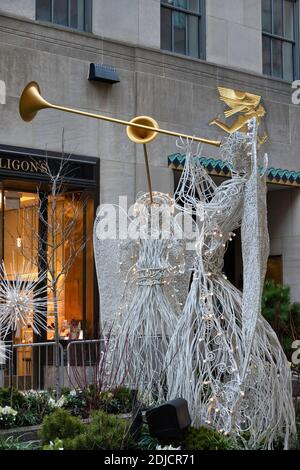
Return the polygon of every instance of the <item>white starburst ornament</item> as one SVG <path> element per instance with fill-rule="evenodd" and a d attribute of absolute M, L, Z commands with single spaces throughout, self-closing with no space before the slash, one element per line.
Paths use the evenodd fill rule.
<path fill-rule="evenodd" d="M 45 282 L 46 276 L 46 272 L 38 277 L 32 271 L 32 265 L 24 263 L 21 272 L 27 274 L 22 274 L 16 273 L 12 266 L 11 272 L 14 273 L 8 276 L 4 261 L 0 269 L 0 339 L 5 340 L 10 332 L 15 333 L 20 331 L 20 328 L 31 328 L 33 332 L 39 335 L 42 330 L 47 330 L 47 286 Z"/>

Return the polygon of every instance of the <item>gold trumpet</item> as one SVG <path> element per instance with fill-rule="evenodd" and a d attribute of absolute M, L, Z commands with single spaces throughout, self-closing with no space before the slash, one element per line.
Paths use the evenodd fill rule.
<path fill-rule="evenodd" d="M 152 117 L 146 116 L 139 116 L 134 118 L 130 121 L 123 120 L 70 108 L 50 103 L 43 98 L 38 83 L 32 81 L 26 85 L 20 98 L 19 107 L 19 112 L 22 119 L 26 122 L 32 121 L 40 110 L 48 108 L 58 110 L 83 116 L 127 126 L 127 135 L 130 140 L 139 144 L 143 144 L 148 183 L 151 203 L 153 202 L 152 195 L 151 181 L 149 167 L 146 144 L 151 142 L 156 138 L 158 133 L 178 137 L 180 137 L 215 146 L 220 146 L 221 142 L 170 131 L 159 128 L 158 124 Z"/>

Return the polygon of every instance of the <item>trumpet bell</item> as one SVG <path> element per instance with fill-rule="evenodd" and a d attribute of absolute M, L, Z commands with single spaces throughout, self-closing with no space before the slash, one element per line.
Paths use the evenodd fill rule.
<path fill-rule="evenodd" d="M 19 113 L 21 117 L 25 122 L 29 122 L 33 120 L 39 110 L 51 107 L 50 103 L 43 99 L 41 95 L 39 86 L 36 82 L 32 81 L 25 87 L 20 98 L 19 105 Z"/>
<path fill-rule="evenodd" d="M 129 126 L 128 124 L 127 129 L 127 135 L 130 140 L 136 143 L 141 144 L 146 144 L 152 142 L 156 137 L 158 133 L 153 129 L 159 129 L 158 123 L 152 118 L 148 116 L 139 116 L 132 119 L 130 123 L 142 125 L 153 128 L 152 130 Z"/>

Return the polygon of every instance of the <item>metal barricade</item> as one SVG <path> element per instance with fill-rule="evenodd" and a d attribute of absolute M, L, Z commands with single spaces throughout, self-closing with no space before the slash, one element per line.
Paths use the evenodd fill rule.
<path fill-rule="evenodd" d="M 39 343 L 16 344 L 8 346 L 10 350 L 5 364 L 0 365 L 0 386 L 9 387 L 14 387 L 20 390 L 45 390 L 56 387 L 55 342 L 41 342 Z M 104 344 L 102 339 L 95 340 L 77 340 L 69 342 L 65 348 L 60 343 L 59 348 L 59 372 L 60 388 L 65 387 L 76 388 L 82 386 L 86 386 L 94 382 L 101 351 Z"/>
<path fill-rule="evenodd" d="M 95 382 L 95 377 L 97 374 L 97 365 L 100 357 L 101 349 L 104 344 L 103 339 L 97 339 L 95 340 L 76 340 L 69 343 L 66 352 L 67 373 L 69 386 L 76 388 L 83 388 Z"/>
<path fill-rule="evenodd" d="M 56 346 L 55 342 L 43 342 L 39 343 L 17 344 L 12 346 L 12 351 L 8 358 L 4 374 L 4 386 L 12 386 L 19 390 L 39 390 L 55 388 L 56 380 L 55 351 Z M 61 343 L 59 346 L 59 375 L 60 387 L 64 387 L 64 376 L 63 372 L 64 364 L 64 352 Z"/>

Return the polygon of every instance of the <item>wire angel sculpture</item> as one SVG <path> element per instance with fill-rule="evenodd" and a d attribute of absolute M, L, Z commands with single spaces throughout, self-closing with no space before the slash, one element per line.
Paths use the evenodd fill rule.
<path fill-rule="evenodd" d="M 291 371 L 286 357 L 275 333 L 269 324 L 261 314 L 261 299 L 269 252 L 269 242 L 267 218 L 265 173 L 258 165 L 259 157 L 257 153 L 257 132 L 256 119 L 249 122 L 249 148 L 252 161 L 252 170 L 245 186 L 243 218 L 241 228 L 243 257 L 244 265 L 243 270 L 244 286 L 242 300 L 242 309 L 244 360 L 241 375 L 243 398 L 237 406 L 237 419 L 241 431 L 246 428 L 249 432 L 250 438 L 248 444 L 252 447 L 263 441 L 267 448 L 272 448 L 277 438 L 284 438 L 284 448 L 288 448 L 291 438 L 295 433 L 295 413 L 292 396 Z"/>
<path fill-rule="evenodd" d="M 117 325 L 114 363 L 119 365 L 120 377 L 127 376 L 127 380 L 131 387 L 138 389 L 147 401 L 162 400 L 165 395 L 165 380 L 164 361 L 170 338 L 177 322 L 179 301 L 177 301 L 176 276 L 184 271 L 184 248 L 182 240 L 178 236 L 176 221 L 173 214 L 175 201 L 166 194 L 154 192 L 152 205 L 148 194 L 143 194 L 137 198 L 134 208 L 136 218 L 132 219 L 129 228 L 129 238 L 120 247 L 121 264 L 126 271 L 125 286 L 116 321 Z"/>
<path fill-rule="evenodd" d="M 8 275 L 4 261 L 0 268 L 0 337 L 3 341 L 8 337 L 10 333 L 19 334 L 21 328 L 26 328 L 30 327 L 35 334 L 40 335 L 42 330 L 47 330 L 47 283 L 44 282 L 47 277 L 46 272 L 38 277 L 33 272 L 31 263 L 24 264 L 20 272 L 16 272 L 13 262 L 10 275 Z"/>
<path fill-rule="evenodd" d="M 204 169 L 193 156 L 191 143 L 187 143 L 186 164 L 176 194 L 176 202 L 181 210 L 198 215 L 200 234 L 195 253 L 194 274 L 188 296 L 167 352 L 166 364 L 172 363 L 167 372 L 168 396 L 169 400 L 180 395 L 188 401 L 194 425 L 210 425 L 220 432 L 242 437 L 247 430 L 250 438 L 245 445 L 253 448 L 265 438 L 266 447 L 271 448 L 275 439 L 283 434 L 287 448 L 290 434 L 294 432 L 294 412 L 292 400 L 290 372 L 285 356 L 274 332 L 260 314 L 260 303 L 269 245 L 266 218 L 266 187 L 265 180 L 258 167 L 256 149 L 257 136 L 256 121 L 249 123 L 249 134 L 235 133 L 229 136 L 222 150 L 232 168 L 232 178 L 217 186 Z M 226 248 L 236 229 L 242 225 L 244 272 L 244 294 L 234 287 L 222 272 Z"/>

